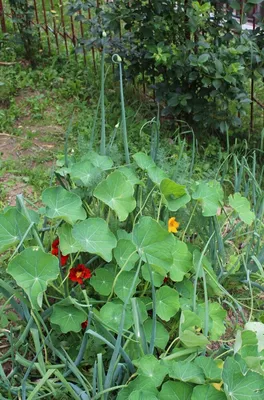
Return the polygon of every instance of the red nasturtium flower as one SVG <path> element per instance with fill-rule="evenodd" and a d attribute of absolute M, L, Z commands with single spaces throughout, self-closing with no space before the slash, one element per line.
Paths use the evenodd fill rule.
<path fill-rule="evenodd" d="M 75 267 L 70 269 L 69 278 L 71 280 L 74 282 L 78 282 L 79 284 L 83 284 L 83 280 L 91 278 L 91 270 L 88 268 L 83 264 L 79 264 Z"/>
<path fill-rule="evenodd" d="M 51 253 L 56 256 L 58 257 L 59 255 L 59 237 L 52 242 L 52 248 Z M 60 258 L 61 266 L 65 266 L 68 260 L 69 256 L 70 255 L 65 255 L 65 256 L 60 253 Z"/>
<path fill-rule="evenodd" d="M 165 283 L 170 279 L 166 276 L 165 276 L 163 282 L 164 283 Z"/>
<path fill-rule="evenodd" d="M 87 320 L 82 323 L 81 324 L 82 329 L 86 329 L 88 325 L 88 320 Z"/>
<path fill-rule="evenodd" d="M 180 224 L 176 221 L 175 217 L 171 217 L 168 221 L 168 231 L 174 233 L 176 233 L 178 228 Z"/>

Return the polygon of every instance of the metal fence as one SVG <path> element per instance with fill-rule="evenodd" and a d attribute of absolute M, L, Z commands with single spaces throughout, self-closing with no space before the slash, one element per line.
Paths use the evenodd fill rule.
<path fill-rule="evenodd" d="M 91 20 L 96 14 L 96 9 L 105 4 L 114 0 L 97 0 L 93 2 L 93 6 L 89 8 L 84 12 L 82 7 L 79 7 L 78 11 L 73 15 L 68 14 L 69 6 L 64 0 L 27 0 L 29 5 L 33 6 L 34 18 L 31 22 L 37 31 L 41 48 L 46 50 L 49 55 L 56 54 L 63 54 L 69 57 L 71 55 L 77 60 L 80 55 L 83 57 L 84 63 L 87 66 L 88 54 L 86 48 L 80 45 L 80 40 L 90 38 L 91 36 L 89 24 L 85 23 L 86 19 Z M 10 7 L 8 0 L 0 0 L 0 25 L 3 33 L 17 31 L 16 17 Z M 264 122 L 264 105 L 256 98 L 254 80 L 253 74 L 250 86 L 250 97 L 251 101 L 250 108 L 250 132 L 253 132 L 254 122 L 254 104 L 262 114 Z M 256 4 L 246 24 L 241 26 L 253 30 L 256 28 L 256 22 L 255 13 L 260 13 L 258 14 L 264 16 L 264 1 L 260 4 Z M 96 70 L 96 50 L 92 46 L 91 52 L 93 66 Z M 236 12 L 236 18 L 238 22 L 242 24 L 238 10 Z M 219 2 L 220 5 L 228 10 L 230 8 L 223 2 Z M 145 87 L 144 78 L 143 80 L 143 88 Z M 80 0 L 80 6 L 83 2 Z"/>

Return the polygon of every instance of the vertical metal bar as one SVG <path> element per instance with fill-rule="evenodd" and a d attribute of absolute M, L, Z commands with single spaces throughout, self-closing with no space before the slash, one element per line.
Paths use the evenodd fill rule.
<path fill-rule="evenodd" d="M 61 21 L 63 29 L 63 36 L 64 38 L 65 46 L 67 57 L 69 56 L 67 40 L 67 37 L 65 27 L 64 15 L 63 6 L 62 0 L 59 0 L 59 4 L 61 17 Z"/>
<path fill-rule="evenodd" d="M 6 26 L 5 21 L 4 10 L 2 0 L 0 0 L 0 12 L 1 28 L 3 33 L 6 33 Z"/>
<path fill-rule="evenodd" d="M 92 47 L 92 52 L 93 66 L 95 71 L 96 71 L 96 67 L 95 56 L 95 50 L 93 46 Z M 91 11 L 92 10 L 88 9 L 88 17 L 90 21 L 91 19 Z"/>
<path fill-rule="evenodd" d="M 59 53 L 59 47 L 58 34 L 57 29 L 56 18 L 54 14 L 53 17 L 53 27 L 55 39 L 57 51 L 58 55 Z M 54 9 L 54 5 L 53 0 L 50 0 L 51 7 L 52 11 L 56 11 Z"/>
<path fill-rule="evenodd" d="M 84 37 L 84 33 L 83 24 L 81 20 L 80 23 L 80 29 L 82 38 Z M 85 67 L 87 63 L 86 62 L 86 50 L 84 46 L 83 49 L 84 61 Z M 79 11 L 79 15 L 82 15 L 82 13 L 80 9 Z"/>
<path fill-rule="evenodd" d="M 49 33 L 47 18 L 46 11 L 45 0 L 42 0 L 42 6 L 44 19 L 45 27 L 45 31 L 47 36 L 47 40 L 48 46 L 49 55 L 51 55 L 51 49 Z"/>
<path fill-rule="evenodd" d="M 35 14 L 36 22 L 38 26 L 37 28 L 38 32 L 40 46 L 42 47 L 41 32 L 40 33 L 39 20 L 38 11 L 37 7 L 36 0 L 34 0 L 34 10 Z"/>
<path fill-rule="evenodd" d="M 250 128 L 249 135 L 248 139 L 250 139 L 251 134 L 253 133 L 254 123 L 254 73 L 252 70 L 251 81 L 251 95 L 250 120 Z M 256 20 L 255 18 L 256 6 L 254 6 L 253 11 L 253 24 L 252 28 L 254 33 L 256 26 Z"/>

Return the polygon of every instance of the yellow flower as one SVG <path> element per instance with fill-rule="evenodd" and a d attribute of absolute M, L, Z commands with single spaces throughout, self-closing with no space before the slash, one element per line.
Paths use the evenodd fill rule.
<path fill-rule="evenodd" d="M 177 231 L 177 227 L 178 228 L 180 224 L 176 221 L 175 217 L 171 217 L 168 221 L 168 231 L 174 233 L 178 232 Z"/>
<path fill-rule="evenodd" d="M 212 385 L 216 390 L 221 391 L 221 388 L 223 384 L 222 380 L 220 383 L 212 383 Z"/>

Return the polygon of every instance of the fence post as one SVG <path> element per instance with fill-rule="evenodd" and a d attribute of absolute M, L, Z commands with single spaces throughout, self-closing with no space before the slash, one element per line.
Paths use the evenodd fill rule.
<path fill-rule="evenodd" d="M 6 33 L 6 27 L 5 20 L 4 11 L 3 4 L 2 0 L 0 0 L 0 14 L 1 28 L 3 33 Z"/>

